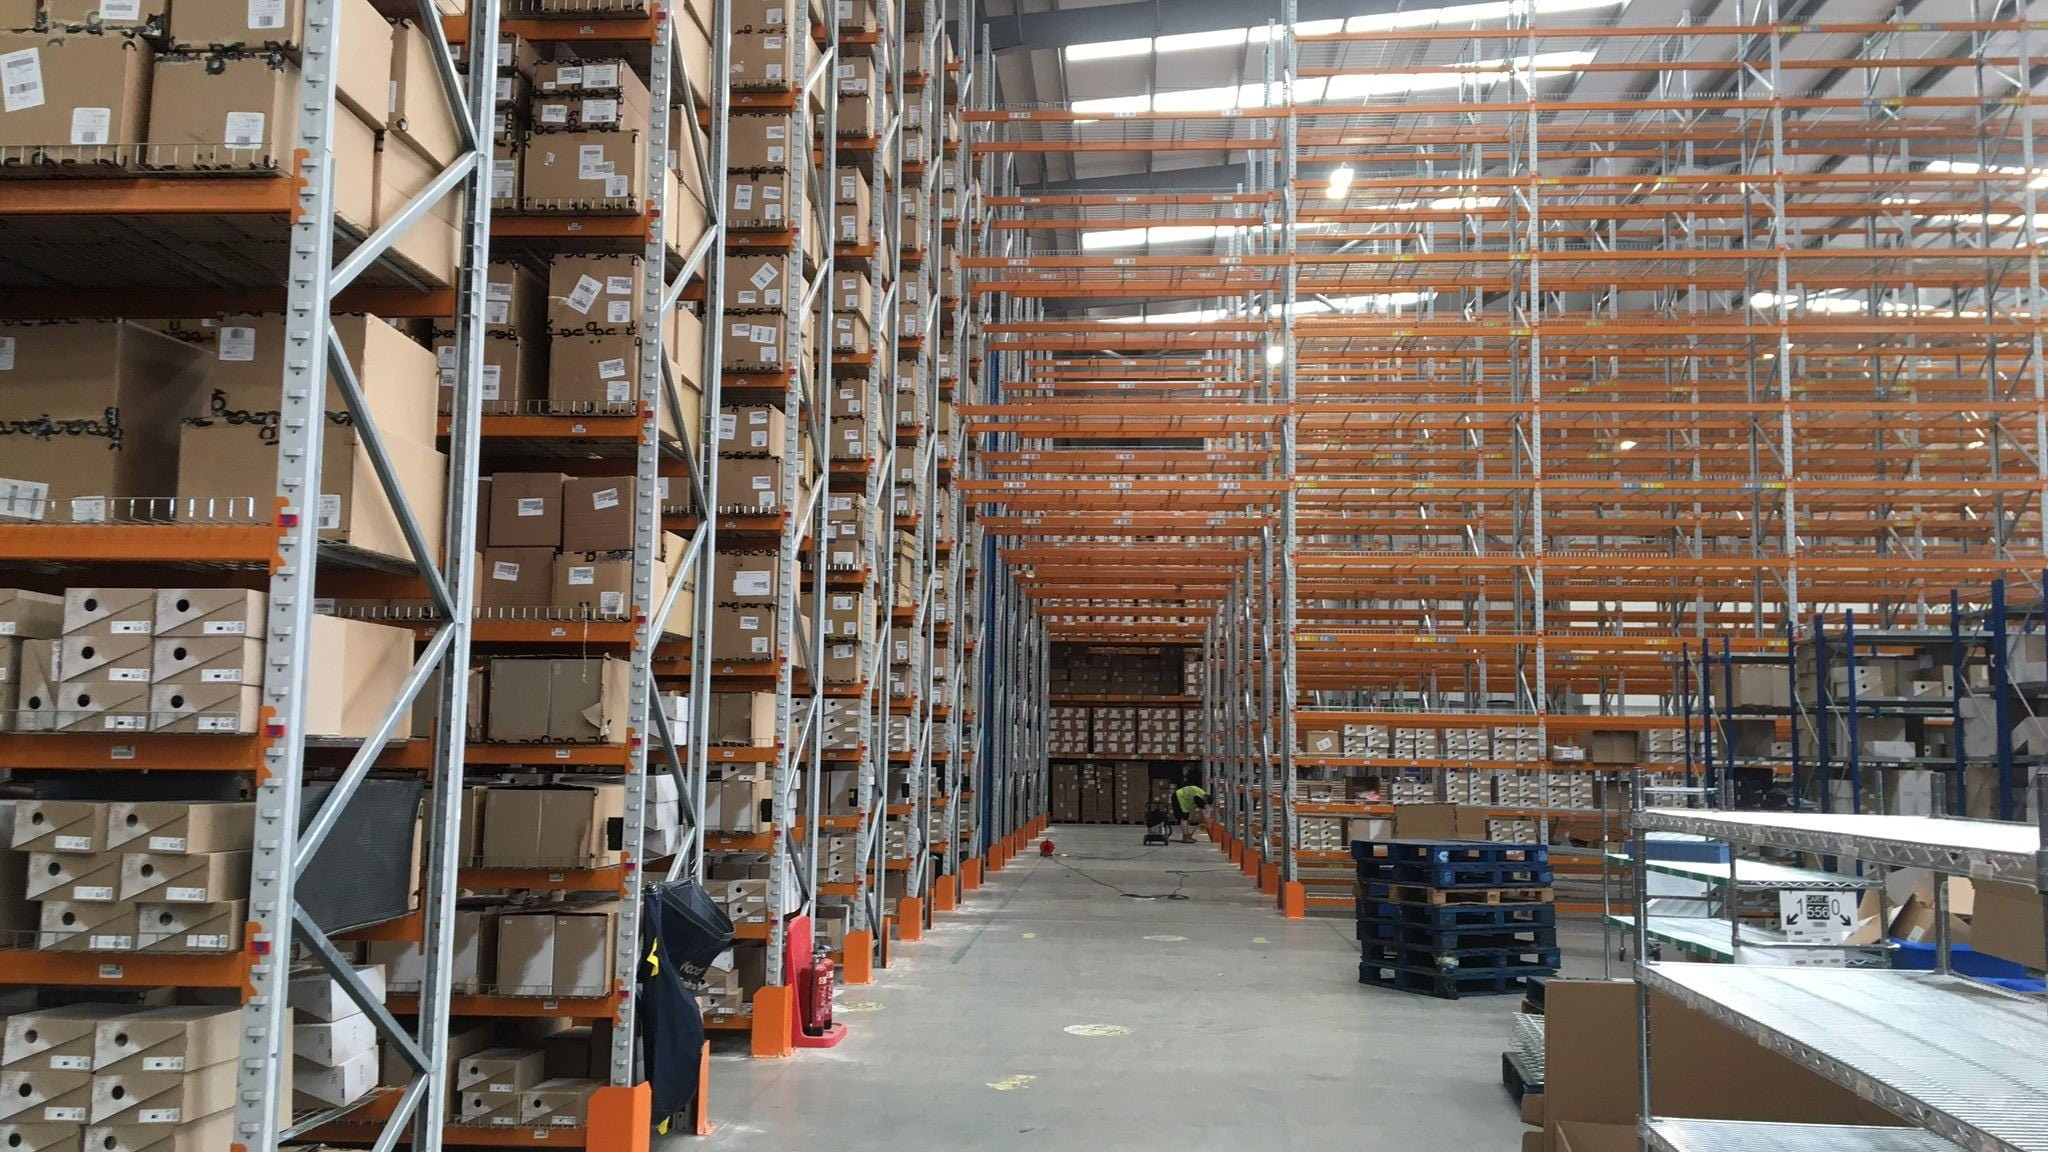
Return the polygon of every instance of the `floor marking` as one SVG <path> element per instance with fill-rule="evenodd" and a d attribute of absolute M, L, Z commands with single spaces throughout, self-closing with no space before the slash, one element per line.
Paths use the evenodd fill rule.
<path fill-rule="evenodd" d="M 1066 1026 L 1063 1031 L 1072 1035 L 1088 1037 L 1117 1037 L 1129 1035 L 1132 1029 L 1124 1026 L 1111 1024 L 1075 1024 Z"/>
<path fill-rule="evenodd" d="M 869 1000 L 865 1001 L 836 1002 L 833 1006 L 834 1013 L 863 1013 L 874 1012 L 882 1010 L 884 1005 L 879 1002 Z"/>
<path fill-rule="evenodd" d="M 1149 941 L 1162 942 L 1183 942 L 1187 940 L 1186 936 L 1172 935 L 1150 935 L 1143 938 Z"/>
<path fill-rule="evenodd" d="M 1026 939 L 1036 939 L 1036 933 L 1032 932 L 1025 932 L 1021 934 L 1021 938 Z"/>
<path fill-rule="evenodd" d="M 1267 938 L 1261 936 L 1259 937 L 1253 937 L 1252 942 L 1256 944 L 1269 944 L 1272 942 Z"/>
<path fill-rule="evenodd" d="M 1011 1076 L 997 1082 L 988 1082 L 986 1086 L 997 1091 L 1012 1091 L 1025 1087 L 1031 1082 L 1036 1079 L 1035 1075 L 1025 1074 Z"/>

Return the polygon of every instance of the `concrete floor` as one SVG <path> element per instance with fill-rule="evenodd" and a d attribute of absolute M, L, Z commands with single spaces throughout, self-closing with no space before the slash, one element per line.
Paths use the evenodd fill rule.
<path fill-rule="evenodd" d="M 1351 920 L 1331 915 L 1286 922 L 1212 844 L 1142 849 L 1138 828 L 1087 826 L 1054 829 L 1059 857 L 1021 857 L 918 943 L 900 945 L 872 987 L 842 987 L 837 1005 L 851 1035 L 837 1048 L 778 1061 L 751 1061 L 736 1036 L 719 1042 L 712 1072 L 713 1137 L 665 1141 L 663 1152 L 686 1149 L 977 1150 L 1035 1149 L 1312 1150 L 1367 1146 L 1413 1152 L 1515 1152 L 1524 1127 L 1499 1082 L 1499 1062 L 1519 996 L 1489 996 L 1450 1001 L 1360 986 Z M 1572 932 L 1567 970 L 1597 971 L 1597 931 Z M 1111 1025 L 1114 1035 L 1076 1035 L 1070 1027 Z M 1134 899 L 1121 893 L 1186 895 L 1186 900 Z"/>

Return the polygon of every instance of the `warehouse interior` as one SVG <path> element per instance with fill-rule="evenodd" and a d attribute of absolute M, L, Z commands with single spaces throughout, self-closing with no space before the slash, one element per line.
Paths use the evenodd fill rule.
<path fill-rule="evenodd" d="M 2035 41 L 2048 13 L 2028 0 L 247 0 L 0 0 L 0 1144 L 27 1152 L 246 1152 L 488 1148 L 1397 1147 L 1575 1152 L 2041 1152 L 2048 1041 L 2048 406 Z"/>

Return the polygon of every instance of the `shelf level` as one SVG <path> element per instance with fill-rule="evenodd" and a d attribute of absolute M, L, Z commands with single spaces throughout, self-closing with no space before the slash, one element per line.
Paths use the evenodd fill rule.
<path fill-rule="evenodd" d="M 1651 1147 L 1659 1152 L 1953 1152 L 1954 1145 L 1918 1129 L 1862 1126 L 1789 1124 L 1683 1119 L 1652 1119 L 1644 1128 Z"/>
<path fill-rule="evenodd" d="M 1744 812 L 1657 808 L 1638 813 L 1637 825 L 1647 830 L 1689 833 L 1737 843 L 1852 857 L 1868 861 L 2038 886 L 2041 864 L 2039 834 L 2032 825 L 1926 817 L 1775 812 Z"/>

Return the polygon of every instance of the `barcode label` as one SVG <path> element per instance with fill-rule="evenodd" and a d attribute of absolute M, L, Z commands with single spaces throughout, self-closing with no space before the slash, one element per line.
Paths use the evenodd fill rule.
<path fill-rule="evenodd" d="M 94 108 L 80 107 L 72 110 L 69 142 L 74 145 L 93 146 L 108 144 L 110 138 L 111 108 L 100 107 Z"/>
<path fill-rule="evenodd" d="M 42 106 L 45 102 L 45 92 L 40 65 L 39 50 L 34 47 L 0 55 L 0 105 L 7 112 L 23 111 Z"/>
<path fill-rule="evenodd" d="M 580 314 L 588 314 L 591 305 L 595 303 L 598 294 L 602 287 L 601 283 L 593 277 L 586 275 L 580 277 L 575 287 L 567 298 L 568 305 Z"/>
<path fill-rule="evenodd" d="M 494 580 L 509 582 L 515 582 L 519 579 L 521 568 L 520 563 L 499 561 L 493 563 L 492 576 Z"/>
<path fill-rule="evenodd" d="M 250 149 L 260 147 L 264 141 L 267 113 L 261 112 L 228 112 L 225 117 L 224 135 L 223 142 L 230 149 Z"/>
<path fill-rule="evenodd" d="M 202 683 L 241 683 L 244 679 L 243 669 L 235 668 L 231 669 L 205 669 L 201 671 L 200 679 Z"/>
<path fill-rule="evenodd" d="M 247 630 L 246 621 L 238 620 L 231 621 L 207 621 L 202 624 L 202 635 L 245 635 Z"/>
<path fill-rule="evenodd" d="M 187 838 L 183 837 L 161 836 L 151 836 L 148 840 L 149 850 L 153 852 L 172 853 L 184 853 L 187 849 Z"/>

